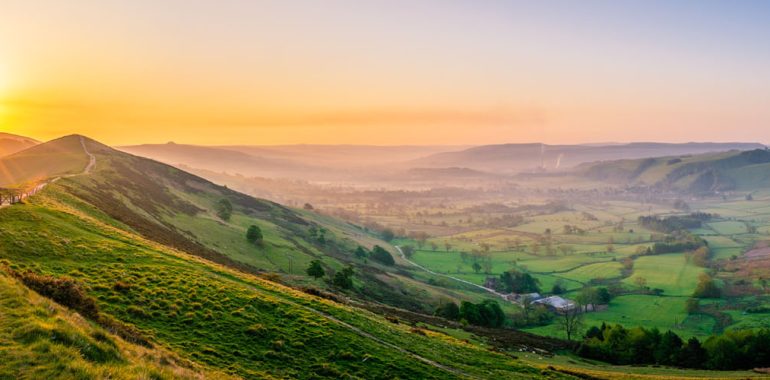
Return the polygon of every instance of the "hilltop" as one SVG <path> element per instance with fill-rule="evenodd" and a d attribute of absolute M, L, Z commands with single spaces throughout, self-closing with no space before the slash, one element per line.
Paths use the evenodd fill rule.
<path fill-rule="evenodd" d="M 411 161 L 408 165 L 423 167 L 447 167 L 460 166 L 483 171 L 490 171 L 502 173 L 512 173 L 536 169 L 542 166 L 549 170 L 569 168 L 588 162 L 676 155 L 696 154 L 734 150 L 747 150 L 765 148 L 762 144 L 748 143 L 690 143 L 676 144 L 639 142 L 641 143 L 603 145 L 566 145 L 530 144 L 505 144 L 480 146 L 460 151 L 439 153 Z"/>
<path fill-rule="evenodd" d="M 307 210 L 292 209 L 273 202 L 251 197 L 165 164 L 119 151 L 83 136 L 74 135 L 51 141 L 14 156 L 20 169 L 31 171 L 25 165 L 37 168 L 47 161 L 60 163 L 57 170 L 36 170 L 52 177 L 64 177 L 68 180 L 56 182 L 62 189 L 93 206 L 110 219 L 112 224 L 131 230 L 148 239 L 248 273 L 276 273 L 282 280 L 294 285 L 303 286 L 311 282 L 306 270 L 312 260 L 319 260 L 330 275 L 349 265 L 356 269 L 356 282 L 360 284 L 350 296 L 429 313 L 440 301 L 434 295 L 456 300 L 476 300 L 486 295 L 457 283 L 449 289 L 429 284 L 430 278 L 412 273 L 414 269 L 399 258 L 394 248 L 367 229 Z M 390 266 L 353 255 L 359 245 L 369 250 L 376 245 L 386 247 L 395 258 L 396 265 Z M 245 238 L 247 229 L 253 225 L 260 229 L 264 239 L 257 246 Z M 219 208 L 224 201 L 233 209 L 226 218 L 220 215 Z M 96 163 L 88 175 L 79 175 L 88 164 L 91 155 Z M 328 289 L 329 284 L 321 282 L 313 285 Z"/>
<path fill-rule="evenodd" d="M 300 255 L 322 260 L 329 270 L 342 267 L 330 248 L 344 250 L 343 234 L 352 231 L 347 224 L 245 196 L 169 166 L 116 151 L 91 139 L 70 135 L 38 150 L 45 153 L 59 147 L 66 157 L 76 157 L 78 143 L 84 155 L 97 158 L 93 168 L 51 183 L 24 203 L 0 210 L 0 258 L 7 267 L 0 275 L 0 288 L 23 295 L 0 303 L 2 315 L 13 315 L 13 321 L 23 321 L 20 311 L 41 301 L 34 291 L 42 291 L 68 309 L 63 322 L 31 322 L 68 331 L 72 344 L 44 331 L 25 337 L 15 322 L 0 325 L 0 336 L 15 344 L 15 352 L 28 352 L 27 363 L 49 360 L 41 345 L 56 348 L 63 365 L 49 369 L 45 377 L 67 377 L 70 373 L 94 374 L 112 371 L 114 377 L 132 377 L 135 362 L 162 379 L 164 371 L 176 371 L 173 364 L 152 364 L 152 352 L 137 358 L 129 353 L 137 343 L 148 349 L 170 350 L 169 357 L 180 356 L 179 363 L 191 363 L 177 373 L 222 372 L 243 378 L 464 378 L 499 377 L 504 378 L 567 377 L 561 374 L 518 362 L 512 356 L 429 329 L 394 322 L 353 306 L 313 296 L 265 279 L 259 266 L 271 264 L 273 270 L 301 272 Z M 265 250 L 238 251 L 236 242 L 244 240 L 242 226 L 257 222 L 265 233 Z M 81 355 L 88 361 L 96 349 L 105 351 L 104 357 L 120 357 L 113 363 L 126 367 L 118 370 L 98 361 L 91 370 L 76 356 Z M 305 239 L 310 226 L 328 228 L 328 247 Z M 212 209 L 223 198 L 233 203 L 233 213 L 229 220 L 217 219 Z M 0 367 L 5 373 L 20 373 L 25 363 L 6 360 Z M 358 288 L 367 288 L 365 282 L 389 275 L 381 268 L 371 280 L 364 276 L 355 280 Z M 71 284 L 79 291 L 50 291 Z M 366 269 L 359 265 L 357 271 L 377 271 L 376 264 Z M 12 274 L 26 280 L 22 283 L 10 278 Z"/>
<path fill-rule="evenodd" d="M 616 182 L 630 186 L 642 186 L 653 187 L 663 190 L 681 191 L 699 194 L 707 194 L 735 190 L 751 190 L 770 186 L 770 178 L 767 173 L 770 172 L 770 152 L 764 148 L 746 151 L 733 151 L 695 155 L 671 156 L 633 160 L 622 160 L 587 164 L 577 168 L 576 172 L 595 180 Z"/>
<path fill-rule="evenodd" d="M 73 135 L 53 140 L 43 144 L 35 145 L 29 148 L 4 157 L 0 158 L 0 187 L 11 187 L 63 175 L 75 174 L 81 171 L 88 165 L 89 159 L 83 147 L 80 136 Z"/>
<path fill-rule="evenodd" d="M 6 156 L 12 154 L 39 144 L 39 141 L 26 137 L 12 134 L 8 133 L 4 133 L 0 132 L 0 157 Z"/>

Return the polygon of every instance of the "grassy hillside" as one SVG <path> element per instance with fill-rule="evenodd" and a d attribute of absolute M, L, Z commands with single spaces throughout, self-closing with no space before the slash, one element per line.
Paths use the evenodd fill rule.
<path fill-rule="evenodd" d="M 0 158 L 0 187 L 10 187 L 22 185 L 31 182 L 39 181 L 49 178 L 63 175 L 79 173 L 87 166 L 89 159 L 82 146 L 79 138 L 75 136 L 68 136 L 35 146 L 25 150 Z"/>
<path fill-rule="evenodd" d="M 635 160 L 640 158 L 672 155 L 687 155 L 729 151 L 733 149 L 738 150 L 763 149 L 764 145 L 753 143 L 691 143 L 677 144 L 655 143 L 632 143 L 630 144 L 602 145 L 558 145 L 536 144 L 506 144 L 481 146 L 459 151 L 439 153 L 411 161 L 412 167 L 449 167 L 458 166 L 487 171 L 500 172 L 515 172 L 534 169 L 542 166 L 549 170 L 572 167 L 589 162 L 613 160 Z"/>
<path fill-rule="evenodd" d="M 673 156 L 632 160 L 609 161 L 581 166 L 577 171 L 590 178 L 640 186 L 654 186 L 662 189 L 684 191 L 696 193 L 709 193 L 739 189 L 750 189 L 757 186 L 765 186 L 769 184 L 766 170 L 770 162 L 770 153 L 765 148 L 747 151 L 734 151 L 688 156 Z"/>
<path fill-rule="evenodd" d="M 230 378 L 226 375 L 208 371 L 161 348 L 149 348 L 128 343 L 108 331 L 89 322 L 79 315 L 31 291 L 8 274 L 9 268 L 0 269 L 0 341 L 0 379 L 21 378 L 26 379 L 49 378 L 100 378 L 127 379 L 148 378 L 161 379 Z"/>
<path fill-rule="evenodd" d="M 141 237 L 95 208 L 66 193 L 74 180 L 66 179 L 51 185 L 27 204 L 0 210 L 0 257 L 8 262 L 13 270 L 75 279 L 96 302 L 102 313 L 134 326 L 144 338 L 156 345 L 170 349 L 186 359 L 236 375 L 251 378 L 337 378 L 347 376 L 367 378 L 446 378 L 479 377 L 513 378 L 559 375 L 522 365 L 510 357 L 445 335 L 390 322 L 373 314 L 321 299 L 169 249 Z"/>
<path fill-rule="evenodd" d="M 97 158 L 91 174 L 74 176 L 57 183 L 69 193 L 92 205 L 104 214 L 101 219 L 120 228 L 131 230 L 146 238 L 248 273 L 274 272 L 280 275 L 284 281 L 296 285 L 329 288 L 329 282 L 311 279 L 305 272 L 311 260 L 320 260 L 329 276 L 349 265 L 355 268 L 355 287 L 349 293 L 353 296 L 419 311 L 432 312 L 435 305 L 443 299 L 476 300 L 484 292 L 457 285 L 455 290 L 428 285 L 429 277 L 414 278 L 413 268 L 397 259 L 398 266 L 385 266 L 371 260 L 357 258 L 353 253 L 359 245 L 370 248 L 376 245 L 389 246 L 360 227 L 309 211 L 288 208 L 275 203 L 247 196 L 167 165 L 121 152 L 89 139 L 84 139 L 87 150 Z M 246 231 L 252 225 L 259 226 L 264 236 L 263 244 L 254 245 L 245 239 Z M 233 207 L 232 215 L 226 220 L 217 214 L 217 204 L 226 199 Z M 83 151 L 83 147 L 72 144 L 73 152 Z M 396 250 L 390 247 L 391 253 L 396 256 Z M 69 140 L 80 140 L 73 136 Z"/>

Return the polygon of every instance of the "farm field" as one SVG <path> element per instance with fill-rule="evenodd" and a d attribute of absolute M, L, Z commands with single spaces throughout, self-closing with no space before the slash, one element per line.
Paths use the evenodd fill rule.
<path fill-rule="evenodd" d="M 606 202 L 603 207 L 574 205 L 574 211 L 562 211 L 537 215 L 525 219 L 525 223 L 506 229 L 471 229 L 455 234 L 432 236 L 423 243 L 413 239 L 398 240 L 393 244 L 418 246 L 411 260 L 433 271 L 481 285 L 488 277 L 496 277 L 506 271 L 514 269 L 530 273 L 539 283 L 541 291 L 547 295 L 557 283 L 568 292 L 563 297 L 575 299 L 586 286 L 621 286 L 627 294 L 616 296 L 605 309 L 585 315 L 585 324 L 618 323 L 628 326 L 644 326 L 675 331 L 683 336 L 705 337 L 722 328 L 764 327 L 762 314 L 750 315 L 740 311 L 752 304 L 749 299 L 731 298 L 738 309 L 723 312 L 722 322 L 730 325 L 719 327 L 714 316 L 707 314 L 688 315 L 685 307 L 696 288 L 700 275 L 709 272 L 706 268 L 696 266 L 685 252 L 638 256 L 639 252 L 652 246 L 661 234 L 639 225 L 636 218 L 642 215 L 675 215 L 683 212 L 669 208 L 631 202 Z M 712 263 L 739 263 L 744 252 L 756 242 L 763 240 L 764 229 L 770 229 L 770 215 L 762 218 L 762 209 L 770 210 L 770 195 L 755 194 L 754 201 L 731 200 L 723 201 L 718 200 L 694 202 L 692 207 L 717 214 L 714 219 L 690 231 L 708 241 Z M 530 327 L 527 331 L 559 337 L 564 335 L 554 323 L 544 326 Z M 717 271 L 714 275 L 718 284 L 731 284 L 732 273 Z M 566 233 L 565 225 L 573 225 L 586 231 L 579 234 Z M 554 253 L 548 255 L 542 240 L 550 236 Z M 746 223 L 757 226 L 758 234 L 747 234 Z M 659 291 L 661 295 L 638 294 L 641 285 L 647 291 Z M 474 271 L 473 262 L 488 261 Z M 630 270 L 623 269 L 627 259 L 633 262 Z M 585 221 L 586 213 L 597 220 Z"/>
<path fill-rule="evenodd" d="M 698 280 L 698 275 L 705 272 L 705 269 L 697 267 L 688 262 L 683 254 L 666 254 L 660 255 L 640 257 L 635 260 L 632 276 L 623 280 L 623 283 L 630 287 L 635 286 L 639 278 L 643 278 L 648 287 L 662 289 L 667 296 L 682 296 L 687 297 L 692 295 Z"/>

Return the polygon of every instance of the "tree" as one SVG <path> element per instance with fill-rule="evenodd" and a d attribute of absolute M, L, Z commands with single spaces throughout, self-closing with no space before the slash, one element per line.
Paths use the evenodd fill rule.
<path fill-rule="evenodd" d="M 449 252 L 452 248 L 452 244 L 447 241 L 447 242 L 444 243 L 444 246 L 447 252 Z"/>
<path fill-rule="evenodd" d="M 681 359 L 681 355 L 683 342 L 679 336 L 669 330 L 661 336 L 659 341 L 653 353 L 656 363 L 666 365 L 678 365 Z"/>
<path fill-rule="evenodd" d="M 395 237 L 395 234 L 393 230 L 388 228 L 385 228 L 381 233 L 381 234 L 382 239 L 388 242 L 392 241 Z"/>
<path fill-rule="evenodd" d="M 414 255 L 415 251 L 415 249 L 413 246 L 409 245 L 404 245 L 406 246 L 401 247 L 401 251 L 402 251 L 406 258 L 410 258 Z"/>
<path fill-rule="evenodd" d="M 333 280 L 333 284 L 338 287 L 344 289 L 351 289 L 353 286 L 353 278 L 354 270 L 351 265 L 340 271 L 335 274 Z"/>
<path fill-rule="evenodd" d="M 216 213 L 219 218 L 226 221 L 229 221 L 231 217 L 233 211 L 233 207 L 231 203 L 228 199 L 224 198 L 218 201 L 215 207 Z"/>
<path fill-rule="evenodd" d="M 486 300 L 477 305 L 467 301 L 462 301 L 460 308 L 460 318 L 473 325 L 491 327 L 501 327 L 505 321 L 505 316 L 499 304 L 493 300 Z"/>
<path fill-rule="evenodd" d="M 474 261 L 472 265 L 472 270 L 473 268 L 474 272 L 478 274 L 482 268 L 482 266 L 476 261 Z"/>
<path fill-rule="evenodd" d="M 257 245 L 262 245 L 263 241 L 263 235 L 261 230 L 258 226 L 254 225 L 251 225 L 248 229 L 246 235 L 247 240 L 251 243 Z"/>
<path fill-rule="evenodd" d="M 555 295 L 559 295 L 565 293 L 566 289 L 564 285 L 562 280 L 557 280 L 554 284 L 552 288 L 551 293 Z"/>
<path fill-rule="evenodd" d="M 699 277 L 699 281 L 693 294 L 693 297 L 698 298 L 721 298 L 721 290 L 713 279 L 707 273 L 702 273 Z"/>
<path fill-rule="evenodd" d="M 707 360 L 707 354 L 705 350 L 698 339 L 692 336 L 683 347 L 680 354 L 680 365 L 689 368 L 702 368 Z"/>
<path fill-rule="evenodd" d="M 591 287 L 584 287 L 578 295 L 577 300 L 579 304 L 584 305 L 585 309 L 590 305 L 592 310 L 595 310 L 595 305 L 599 303 L 599 298 L 598 289 Z"/>
<path fill-rule="evenodd" d="M 530 297 L 526 296 L 522 298 L 521 303 L 523 313 L 525 321 L 525 324 L 529 325 L 530 321 L 530 316 L 536 305 L 532 303 L 535 300 Z"/>
<path fill-rule="evenodd" d="M 368 254 L 365 248 L 361 246 L 358 246 L 355 251 L 354 254 L 357 258 L 361 259 L 365 259 L 368 255 Z"/>
<path fill-rule="evenodd" d="M 392 256 L 388 251 L 381 247 L 377 245 L 375 245 L 370 254 L 370 258 L 384 265 L 391 266 L 395 265 L 395 261 Z"/>
<path fill-rule="evenodd" d="M 450 301 L 450 302 L 440 305 L 436 310 L 434 314 L 441 317 L 451 320 L 458 320 L 460 317 L 460 309 L 455 302 Z"/>
<path fill-rule="evenodd" d="M 503 288 L 503 291 L 511 293 L 527 293 L 540 292 L 539 281 L 528 273 L 521 272 L 515 269 L 512 269 L 500 275 L 500 282 Z"/>
<path fill-rule="evenodd" d="M 641 289 L 645 289 L 647 285 L 647 279 L 641 276 L 637 276 L 634 280 L 635 284 Z"/>
<path fill-rule="evenodd" d="M 314 206 L 313 205 L 309 203 L 305 203 L 303 207 L 306 210 L 314 210 Z"/>
<path fill-rule="evenodd" d="M 598 304 L 605 305 L 609 304 L 612 298 L 612 296 L 610 292 L 607 288 L 603 287 L 597 289 L 597 296 Z"/>
<path fill-rule="evenodd" d="M 438 244 L 434 242 L 432 242 L 430 243 L 431 247 L 432 252 L 433 251 L 437 251 L 438 249 Z"/>
<path fill-rule="evenodd" d="M 710 256 L 710 250 L 706 245 L 697 249 L 693 252 L 691 256 L 693 264 L 702 267 L 707 267 L 709 262 Z"/>
<path fill-rule="evenodd" d="M 317 279 L 322 277 L 325 275 L 325 271 L 322 266 L 320 260 L 312 260 L 309 266 L 306 271 L 308 275 L 313 277 Z"/>
<path fill-rule="evenodd" d="M 581 311 L 581 307 L 577 306 L 573 308 L 565 310 L 557 317 L 558 328 L 564 332 L 568 341 L 571 341 L 574 336 L 577 336 L 583 324 L 583 315 Z"/>

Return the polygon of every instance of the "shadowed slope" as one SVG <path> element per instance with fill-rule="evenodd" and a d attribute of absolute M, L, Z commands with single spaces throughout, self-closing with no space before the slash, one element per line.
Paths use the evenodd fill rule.
<path fill-rule="evenodd" d="M 79 173 L 88 165 L 89 159 L 81 143 L 81 137 L 77 135 L 71 135 L 31 147 L 25 150 L 0 158 L 0 187 L 10 187 L 40 181 L 58 176 Z"/>

